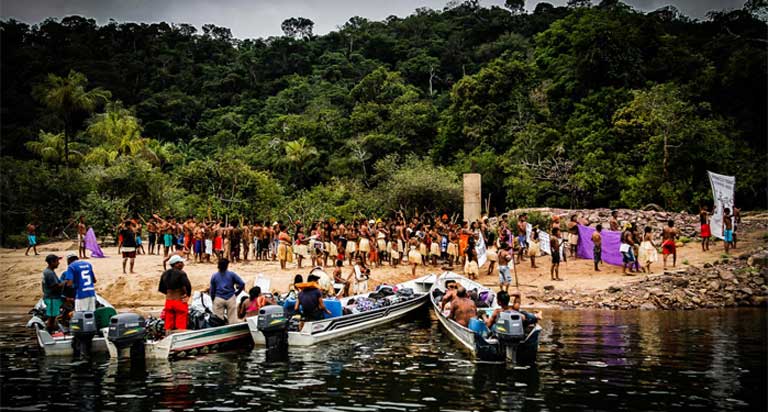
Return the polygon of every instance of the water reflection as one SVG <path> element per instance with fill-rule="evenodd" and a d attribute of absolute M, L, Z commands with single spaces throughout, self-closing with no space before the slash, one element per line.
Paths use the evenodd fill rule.
<path fill-rule="evenodd" d="M 0 403 L 4 410 L 191 410 L 406 410 L 548 410 L 561 409 L 656 410 L 703 408 L 718 410 L 765 409 L 766 403 L 762 390 L 766 385 L 766 313 L 763 309 L 734 311 L 666 312 L 546 311 L 538 367 L 522 368 L 473 362 L 435 323 L 425 319 L 371 331 L 349 340 L 325 343 L 317 347 L 292 349 L 289 358 L 277 361 L 268 357 L 263 347 L 248 351 L 218 353 L 180 361 L 118 362 L 104 358 L 88 364 L 74 363 L 68 359 L 44 358 L 36 348 L 30 332 L 23 328 L 24 315 L 0 316 Z"/>

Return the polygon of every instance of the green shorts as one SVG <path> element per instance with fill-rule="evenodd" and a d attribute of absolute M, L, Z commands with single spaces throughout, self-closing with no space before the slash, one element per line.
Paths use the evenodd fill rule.
<path fill-rule="evenodd" d="M 58 298 L 44 298 L 44 302 L 46 306 L 45 312 L 47 317 L 57 317 L 60 312 L 60 308 L 62 304 L 62 300 Z"/>

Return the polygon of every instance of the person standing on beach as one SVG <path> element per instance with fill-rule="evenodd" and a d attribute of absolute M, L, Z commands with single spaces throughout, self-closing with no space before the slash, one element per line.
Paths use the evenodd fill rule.
<path fill-rule="evenodd" d="M 598 268 L 599 263 L 602 263 L 602 235 L 601 237 L 602 226 L 601 224 L 597 224 L 595 232 L 593 232 L 591 239 L 593 243 L 593 255 L 594 265 L 595 271 L 600 271 L 599 266 Z"/>
<path fill-rule="evenodd" d="M 611 231 L 620 231 L 620 226 L 617 218 L 618 212 L 614 209 L 611 213 L 611 217 L 609 221 L 609 226 Z"/>
<path fill-rule="evenodd" d="M 510 283 L 511 285 L 512 275 L 509 264 L 514 264 L 514 257 L 509 252 L 509 246 L 506 241 L 502 241 L 500 247 L 498 254 L 499 270 L 499 286 L 501 291 L 508 292 Z"/>
<path fill-rule="evenodd" d="M 129 259 L 130 261 L 130 273 L 134 274 L 134 266 L 137 246 L 136 239 L 136 235 L 133 223 L 129 220 L 125 220 L 120 231 L 120 237 L 123 239 L 119 246 L 122 252 L 123 261 L 122 264 L 123 274 L 126 274 L 126 264 Z"/>
<path fill-rule="evenodd" d="M 670 219 L 668 222 L 668 227 L 665 227 L 662 232 L 662 242 L 663 266 L 665 270 L 666 268 L 667 258 L 670 253 L 673 257 L 673 268 L 676 264 L 676 241 L 678 234 L 677 230 L 674 226 L 674 221 Z"/>
<path fill-rule="evenodd" d="M 709 251 L 709 244 L 711 236 L 710 219 L 708 210 L 707 206 L 701 206 L 699 215 L 701 228 L 700 233 L 702 240 L 701 247 L 702 245 L 702 251 Z"/>
<path fill-rule="evenodd" d="M 570 257 L 575 257 L 576 253 L 579 236 L 578 235 L 578 228 L 577 215 L 572 215 L 569 222 L 567 223 L 568 237 L 568 241 L 570 252 Z"/>
<path fill-rule="evenodd" d="M 148 236 L 148 252 L 151 256 L 155 254 L 155 246 L 157 245 L 158 237 L 158 226 L 154 217 L 150 217 L 149 221 L 144 221 L 147 226 Z M 158 246 L 158 254 L 159 252 L 159 244 Z"/>
<path fill-rule="evenodd" d="M 525 252 L 528 248 L 527 241 L 527 213 L 523 213 L 518 217 L 517 228 L 517 237 L 519 248 L 518 255 L 518 259 L 516 263 L 521 263 L 524 259 Z"/>
<path fill-rule="evenodd" d="M 80 259 L 87 259 L 85 244 L 86 227 L 85 222 L 85 218 L 81 215 L 79 218 L 79 222 L 77 226 L 78 251 L 78 255 Z"/>
<path fill-rule="evenodd" d="M 552 262 L 550 272 L 551 276 L 551 280 L 556 280 L 558 281 L 563 280 L 559 276 L 560 252 L 560 247 L 561 243 L 560 238 L 560 230 L 556 228 L 552 229 L 552 234 L 550 238 L 551 262 Z"/>
<path fill-rule="evenodd" d="M 733 209 L 733 235 L 732 248 L 736 249 L 737 245 L 737 232 L 738 227 L 741 223 L 741 217 L 740 215 L 741 209 L 734 206 Z"/>
<path fill-rule="evenodd" d="M 285 225 L 280 225 L 279 228 L 280 231 L 278 237 L 279 243 L 277 251 L 277 256 L 282 270 L 286 269 L 286 262 L 292 262 L 291 239 L 290 235 L 287 233 Z"/>
<path fill-rule="evenodd" d="M 734 241 L 733 226 L 733 216 L 729 208 L 724 208 L 723 215 L 723 233 L 724 247 L 725 253 L 729 253 L 729 249 L 733 246 Z"/>
<path fill-rule="evenodd" d="M 29 223 L 26 228 L 27 234 L 28 243 L 28 247 L 25 252 L 25 256 L 28 256 L 30 249 L 33 249 L 35 257 L 39 255 L 36 249 L 37 242 L 36 233 L 37 226 L 33 223 Z"/>

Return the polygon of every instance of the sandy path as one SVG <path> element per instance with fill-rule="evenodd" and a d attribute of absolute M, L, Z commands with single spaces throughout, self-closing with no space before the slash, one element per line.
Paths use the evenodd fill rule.
<path fill-rule="evenodd" d="M 97 291 L 118 307 L 157 307 L 163 305 L 163 295 L 156 291 L 162 269 L 162 256 L 141 255 L 136 258 L 135 274 L 122 275 L 121 261 L 114 246 L 103 249 L 108 258 L 88 260 L 93 264 L 97 279 Z M 24 250 L 0 249 L 0 272 L 4 280 L 4 287 L 0 292 L 0 306 L 32 306 L 41 296 L 41 275 L 45 265 L 44 256 L 50 253 L 62 255 L 76 251 L 75 242 L 56 242 L 37 247 L 41 256 L 24 256 Z M 621 276 L 621 267 L 604 265 L 599 273 L 594 272 L 591 260 L 571 259 L 561 265 L 561 282 L 552 282 L 549 277 L 550 257 L 537 258 L 538 269 L 531 269 L 529 259 L 517 267 L 518 278 L 523 292 L 536 290 L 541 291 L 544 286 L 552 285 L 559 289 L 571 289 L 587 292 L 632 282 L 643 276 Z M 277 262 L 249 262 L 231 265 L 231 269 L 237 273 L 249 283 L 260 273 L 272 280 L 272 288 L 285 292 L 296 273 L 308 273 L 306 266 L 300 270 L 293 263 L 286 271 L 281 271 Z M 715 243 L 709 252 L 703 254 L 699 243 L 693 242 L 678 249 L 678 266 L 683 267 L 685 262 L 691 265 L 701 265 L 721 258 L 723 251 L 721 242 Z M 371 288 L 382 283 L 397 283 L 411 278 L 410 268 L 404 265 L 394 268 L 386 265 L 380 268 L 372 268 Z M 185 267 L 195 290 L 206 289 L 211 275 L 216 269 L 214 264 L 192 263 Z M 764 244 L 762 232 L 748 233 L 744 232 L 737 249 L 731 253 L 737 255 L 759 244 Z M 480 282 L 494 286 L 498 280 L 497 269 L 492 276 L 487 274 L 487 266 L 481 269 Z M 441 272 L 440 266 L 430 267 L 418 266 L 417 276 Z M 662 266 L 661 261 L 651 266 L 654 273 L 662 273 Z M 344 267 L 345 276 L 350 272 L 349 266 Z M 63 265 L 57 270 L 57 274 L 63 270 Z"/>

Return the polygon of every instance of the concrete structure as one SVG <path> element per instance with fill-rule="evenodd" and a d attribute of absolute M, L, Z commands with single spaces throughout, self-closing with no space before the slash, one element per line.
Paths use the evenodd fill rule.
<path fill-rule="evenodd" d="M 480 218 L 482 209 L 481 196 L 481 175 L 476 173 L 463 174 L 463 197 L 464 201 L 463 212 L 463 218 L 471 222 L 472 221 Z"/>

